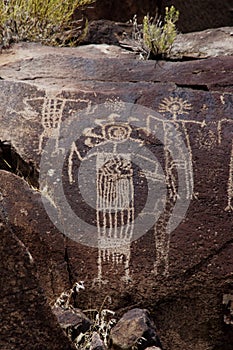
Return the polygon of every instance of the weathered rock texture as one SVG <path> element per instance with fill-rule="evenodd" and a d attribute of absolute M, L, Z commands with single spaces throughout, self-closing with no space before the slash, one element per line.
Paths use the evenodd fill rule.
<path fill-rule="evenodd" d="M 219 1 L 210 0 L 204 1 L 199 0 L 191 1 L 175 0 L 171 1 L 159 0 L 148 0 L 144 1 L 136 0 L 124 0 L 119 1 L 113 0 L 97 0 L 95 5 L 92 6 L 92 9 L 87 11 L 88 18 L 97 20 L 102 19 L 125 22 L 133 18 L 136 13 L 140 22 L 145 14 L 146 16 L 148 12 L 153 17 L 156 13 L 156 8 L 158 8 L 158 14 L 164 14 L 166 6 L 174 5 L 180 12 L 180 17 L 177 25 L 179 30 L 183 32 L 188 32 L 202 30 L 209 28 L 215 28 L 223 26 L 233 26 L 233 19 L 232 14 L 233 8 L 231 0 Z"/>
<path fill-rule="evenodd" d="M 131 310 L 124 314 L 122 318 L 118 322 L 111 330 L 111 339 L 113 347 L 117 349 L 122 349 L 127 350 L 137 346 L 141 349 L 145 349 L 149 346 L 162 346 L 156 333 L 155 327 L 151 321 L 149 317 L 148 311 L 136 308 Z"/>
<path fill-rule="evenodd" d="M 1 242 L 1 290 L 0 294 L 1 298 L 1 333 L 0 348 L 4 350 L 43 349 L 55 349 L 68 350 L 73 348 L 63 333 L 51 311 L 50 307 L 47 303 L 41 287 L 38 282 L 36 275 L 36 266 L 34 265 L 33 258 L 28 249 L 24 244 L 14 233 L 13 229 L 8 221 L 8 215 L 2 205 L 2 196 L 0 199 L 0 220 Z"/>
<path fill-rule="evenodd" d="M 149 308 L 165 350 L 218 350 L 230 350 L 232 342 L 232 325 L 224 324 L 223 295 L 231 295 L 233 257 L 232 253 L 233 237 L 232 209 L 233 205 L 233 153 L 232 144 L 233 134 L 232 101 L 233 57 L 223 56 L 182 62 L 148 61 L 137 61 L 134 55 L 119 49 L 114 52 L 107 46 L 73 49 L 53 49 L 26 44 L 16 46 L 12 52 L 0 56 L 0 140 L 10 142 L 16 154 L 37 171 L 40 166 L 40 158 L 49 135 L 59 144 L 59 124 L 71 116 L 79 115 L 82 108 L 91 108 L 97 103 L 104 103 L 112 108 L 112 101 L 118 107 L 124 102 L 141 105 L 159 112 L 165 119 L 149 120 L 144 130 L 134 133 L 132 137 L 143 141 L 158 158 L 164 171 L 171 169 L 166 162 L 170 160 L 161 156 L 163 145 L 149 135 L 152 128 L 166 129 L 167 123 L 172 123 L 183 138 L 193 163 L 194 191 L 189 194 L 190 204 L 185 218 L 169 237 L 166 233 L 167 216 L 161 216 L 156 226 L 129 246 L 123 262 L 129 262 L 129 270 L 126 264 L 117 264 L 117 259 L 102 260 L 97 248 L 84 246 L 62 235 L 50 221 L 41 202 L 41 193 L 32 188 L 18 176 L 1 171 L 0 188 L 3 197 L 2 204 L 7 214 L 7 219 L 17 236 L 30 251 L 38 271 L 38 280 L 50 301 L 55 301 L 62 291 L 70 289 L 74 282 L 83 280 L 86 288 L 73 299 L 74 306 L 82 308 L 100 307 L 105 299 L 105 307 L 117 310 L 120 316 L 125 310 L 134 307 Z M 75 202 L 78 186 L 66 184 L 66 195 L 77 214 L 82 215 L 79 203 Z M 97 129 L 91 140 L 86 133 L 81 141 L 88 147 L 83 150 L 89 150 L 102 131 Z M 137 187 L 136 199 L 138 214 L 145 202 L 146 192 Z M 8 267 L 13 258 L 6 250 L 5 263 Z M 83 213 L 84 220 L 93 220 L 89 209 Z M 169 188 L 169 175 L 167 192 L 172 191 L 176 199 L 176 186 Z M 67 162 L 64 167 L 64 182 L 67 178 Z M 142 175 L 141 182 L 146 189 L 146 182 Z M 25 259 L 16 254 L 21 263 Z M 176 173 L 171 173 L 173 177 L 176 182 Z M 168 198 L 171 208 L 174 203 Z M 190 169 L 185 168 L 189 177 Z M 70 173 L 75 174 L 75 166 Z M 6 294 L 10 294 L 11 285 Z"/>
<path fill-rule="evenodd" d="M 178 34 L 176 39 L 172 47 L 171 52 L 171 56 L 177 57 L 196 58 L 202 58 L 218 56 L 229 55 L 233 55 L 233 27 L 221 27 L 223 28 L 211 29 L 213 30 L 208 29 L 204 31 L 184 34 Z"/>

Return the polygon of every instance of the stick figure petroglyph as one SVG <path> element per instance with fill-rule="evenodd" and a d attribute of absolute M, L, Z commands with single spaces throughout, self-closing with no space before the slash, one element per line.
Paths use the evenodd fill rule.
<path fill-rule="evenodd" d="M 192 153 L 189 136 L 186 125 L 191 120 L 183 119 L 184 115 L 188 115 L 192 109 L 192 105 L 186 100 L 181 99 L 183 98 L 169 96 L 168 98 L 164 98 L 159 105 L 158 111 L 165 115 L 167 114 L 172 116 L 172 119 L 161 119 L 154 117 L 148 117 L 147 128 L 152 131 L 155 125 L 161 124 L 164 132 L 165 165 L 166 176 L 166 180 L 169 186 L 169 194 L 164 215 L 163 215 L 155 226 L 155 253 L 156 257 L 154 266 L 155 270 L 155 274 L 161 273 L 168 276 L 169 264 L 169 247 L 170 243 L 169 218 L 178 197 L 178 191 L 176 177 L 176 169 L 180 169 L 185 176 L 186 198 L 191 200 L 193 195 L 190 191 L 193 186 Z M 181 141 L 185 139 L 189 155 L 183 152 Z M 173 150 L 173 159 L 171 159 L 170 151 Z M 193 121 L 199 124 L 203 124 L 201 122 Z M 179 121 L 179 116 L 183 117 Z"/>
<path fill-rule="evenodd" d="M 165 166 L 165 177 L 168 190 L 168 195 L 167 202 L 164 214 L 158 221 L 154 228 L 155 244 L 155 257 L 154 271 L 156 275 L 159 274 L 168 275 L 169 265 L 169 249 L 170 241 L 169 220 L 172 214 L 172 210 L 174 207 L 179 195 L 179 189 L 177 185 L 177 169 L 179 169 L 184 175 L 185 180 L 183 184 L 185 187 L 186 195 L 186 199 L 189 200 L 192 198 L 192 193 L 190 189 L 193 188 L 192 158 L 190 153 L 184 152 L 182 141 L 183 137 L 180 126 L 177 120 L 173 120 L 163 119 L 159 117 L 151 115 L 147 117 L 147 128 L 150 133 L 157 129 L 158 127 L 163 130 L 164 139 L 163 140 L 164 144 Z M 189 152 L 190 143 L 187 148 Z M 184 134 L 186 140 L 187 134 Z"/>

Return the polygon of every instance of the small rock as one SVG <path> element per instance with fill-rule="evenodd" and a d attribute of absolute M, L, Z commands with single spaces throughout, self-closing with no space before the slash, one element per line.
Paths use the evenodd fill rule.
<path fill-rule="evenodd" d="M 73 341 L 80 333 L 85 333 L 89 328 L 91 324 L 91 321 L 87 318 L 85 314 L 80 311 L 79 309 L 73 308 L 64 309 L 61 307 L 57 306 L 52 308 L 52 310 L 56 317 L 61 327 L 70 337 Z"/>
<path fill-rule="evenodd" d="M 95 331 L 92 335 L 92 339 L 91 343 L 90 350 L 105 350 L 106 348 L 98 333 L 96 332 Z"/>
<path fill-rule="evenodd" d="M 149 346 L 161 346 L 159 339 L 156 333 L 155 327 L 152 322 L 149 318 L 149 311 L 142 309 L 136 308 L 126 312 L 116 325 L 112 328 L 111 333 L 111 339 L 113 347 L 120 349 L 126 350 L 131 348 L 137 346 L 138 349 L 145 349 Z"/>

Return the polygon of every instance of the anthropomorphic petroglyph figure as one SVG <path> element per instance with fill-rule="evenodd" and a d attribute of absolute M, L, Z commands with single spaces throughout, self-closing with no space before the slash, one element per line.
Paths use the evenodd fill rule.
<path fill-rule="evenodd" d="M 78 112 L 84 107 L 91 108 L 91 103 L 89 99 L 78 99 L 66 98 L 60 95 L 62 91 L 55 91 L 46 91 L 45 96 L 41 97 L 29 98 L 24 99 L 25 108 L 23 112 L 24 117 L 29 120 L 33 118 L 41 118 L 41 123 L 43 130 L 39 137 L 39 142 L 38 151 L 39 155 L 42 152 L 44 143 L 47 139 L 51 139 L 55 140 L 54 151 L 58 151 L 59 145 L 59 138 L 61 125 L 63 120 Z"/>
<path fill-rule="evenodd" d="M 160 182 L 165 186 L 165 178 L 160 172 L 157 158 L 153 159 L 150 153 L 146 155 L 144 153 L 140 154 L 140 149 L 143 149 L 144 141 L 140 138 L 136 137 L 137 133 L 132 136 L 133 132 L 129 123 L 121 123 L 115 120 L 116 115 L 110 115 L 109 120 L 96 120 L 97 128 L 101 125 L 101 130 L 95 128 L 83 130 L 86 137 L 83 143 L 92 149 L 91 154 L 86 156 L 76 143 L 72 144 L 68 162 L 68 171 L 70 184 L 75 184 L 74 170 L 75 168 L 73 161 L 76 157 L 81 161 L 87 161 L 88 157 L 95 156 L 96 172 L 96 193 L 97 197 L 96 206 L 96 213 L 98 236 L 98 275 L 94 282 L 105 283 L 103 276 L 104 272 L 102 268 L 103 264 L 108 261 L 115 265 L 119 264 L 124 265 L 125 276 L 123 277 L 125 281 L 130 281 L 129 261 L 130 263 L 130 247 L 133 237 L 135 227 L 134 223 L 135 205 L 134 196 L 135 192 L 134 183 L 134 175 L 132 153 L 120 152 L 123 143 L 127 141 L 132 144 L 137 151 L 137 156 L 147 168 L 142 168 L 138 174 L 142 173 L 142 176 L 153 183 Z M 147 216 L 153 219 L 163 206 L 162 200 L 153 198 L 153 207 L 148 208 Z M 168 249 L 164 250 L 163 245 L 169 246 L 163 242 L 160 244 L 161 248 L 161 254 L 157 254 L 156 259 L 162 260 L 161 265 L 163 264 L 164 258 L 167 262 Z M 108 152 L 100 151 L 101 144 L 108 144 Z M 161 239 L 166 240 L 165 234 Z M 93 152 L 96 146 L 97 151 Z"/>
<path fill-rule="evenodd" d="M 113 123 L 99 120 L 95 123 L 101 126 L 101 132 L 96 133 L 94 129 L 85 129 L 83 134 L 87 137 L 84 142 L 88 147 L 93 148 L 98 145 L 107 141 L 113 146 L 111 152 L 107 152 L 99 151 L 91 155 L 95 157 L 96 171 L 96 217 L 98 236 L 98 275 L 94 282 L 99 283 L 104 283 L 102 267 L 103 262 L 108 262 L 114 265 L 124 265 L 125 275 L 122 277 L 127 283 L 130 279 L 129 269 L 130 255 L 130 245 L 132 240 L 134 215 L 134 195 L 133 170 L 131 160 L 131 155 L 127 153 L 120 154 L 117 150 L 117 144 L 129 139 L 131 129 L 129 125 L 122 123 L 114 123 L 114 118 L 111 114 L 110 119 Z M 75 154 L 81 162 L 85 160 L 85 155 L 82 155 L 75 142 L 73 142 L 68 160 L 68 172 L 70 185 L 74 183 L 73 167 L 74 169 L 73 158 Z"/>
<path fill-rule="evenodd" d="M 40 136 L 39 145 L 39 152 L 41 152 L 43 147 L 43 143 L 44 139 L 49 138 L 55 139 L 55 151 L 59 150 L 58 149 L 59 134 L 63 116 L 64 116 L 64 110 L 68 103 L 76 104 L 76 111 L 68 108 L 69 112 L 65 117 L 70 117 L 71 112 L 74 113 L 79 110 L 79 104 L 85 103 L 90 108 L 90 101 L 85 99 L 68 99 L 60 97 L 51 97 L 50 95 L 46 95 L 43 102 L 42 111 L 41 109 L 42 121 L 43 131 Z"/>
<path fill-rule="evenodd" d="M 160 125 L 163 130 L 164 140 L 165 168 L 165 175 L 168 188 L 168 197 L 164 213 L 155 225 L 154 231 L 155 233 L 155 255 L 156 257 L 154 267 L 155 274 L 169 275 L 169 258 L 170 232 L 169 221 L 172 215 L 172 211 L 179 195 L 179 189 L 177 181 L 177 171 L 184 173 L 184 183 L 186 194 L 186 199 L 190 200 L 193 194 L 191 190 L 193 187 L 192 153 L 189 136 L 187 130 L 186 125 L 190 120 L 182 118 L 180 121 L 179 117 L 181 116 L 188 115 L 192 108 L 191 104 L 179 97 L 169 97 L 163 99 L 159 106 L 159 113 L 173 117 L 170 119 L 161 119 L 157 117 L 149 116 L 147 119 L 147 126 L 149 131 L 152 132 Z M 184 152 L 183 140 L 185 141 L 188 152 Z"/>

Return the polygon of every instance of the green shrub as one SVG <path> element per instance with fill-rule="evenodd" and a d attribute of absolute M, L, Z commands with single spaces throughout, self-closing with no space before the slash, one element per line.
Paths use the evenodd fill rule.
<path fill-rule="evenodd" d="M 73 44 L 79 41 L 85 31 L 87 24 L 84 27 L 84 31 L 73 19 L 73 15 L 76 10 L 94 2 L 96 0 L 67 0 L 63 1 L 59 0 L 0 0 L 0 41 L 3 46 L 8 46 L 10 42 L 25 41 L 38 41 L 46 44 L 57 45 Z"/>
<path fill-rule="evenodd" d="M 175 24 L 179 17 L 179 11 L 174 8 L 176 7 L 172 6 L 170 8 L 166 7 L 165 12 L 164 24 L 160 21 L 154 21 L 150 19 L 148 15 L 144 17 L 142 30 L 143 34 L 143 39 L 144 49 L 148 52 L 148 56 L 157 57 L 161 56 L 164 57 L 168 56 L 172 46 L 177 34 L 177 32 Z"/>

